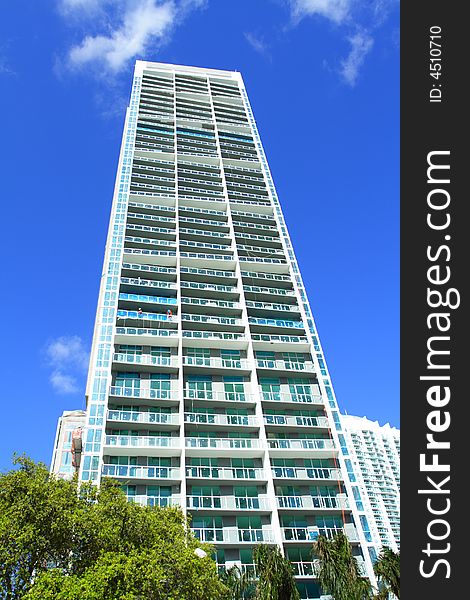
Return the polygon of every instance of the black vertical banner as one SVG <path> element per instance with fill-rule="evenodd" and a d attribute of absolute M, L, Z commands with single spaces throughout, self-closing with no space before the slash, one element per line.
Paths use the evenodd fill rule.
<path fill-rule="evenodd" d="M 401 563 L 402 600 L 468 598 L 469 551 L 464 549 L 470 538 L 470 452 L 470 431 L 467 426 L 470 398 L 467 379 L 470 374 L 470 324 L 468 281 L 470 277 L 470 167 L 469 136 L 470 106 L 465 91 L 470 80 L 468 43 L 470 35 L 465 3 L 428 0 L 424 2 L 406 2 L 401 5 L 401 401 L 402 467 Z"/>

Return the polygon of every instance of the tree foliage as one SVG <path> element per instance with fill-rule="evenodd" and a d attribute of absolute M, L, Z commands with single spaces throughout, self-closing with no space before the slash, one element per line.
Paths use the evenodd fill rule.
<path fill-rule="evenodd" d="M 255 597 L 258 600 L 299 600 L 300 596 L 295 581 L 293 567 L 290 561 L 283 556 L 278 546 L 270 546 L 263 544 L 258 544 L 254 549 L 253 554 L 253 558 L 255 565 L 255 570 L 258 578 Z"/>
<path fill-rule="evenodd" d="M 344 533 L 341 532 L 331 539 L 320 536 L 314 545 L 313 550 L 319 562 L 317 575 L 321 586 L 326 593 L 332 595 L 335 600 L 365 600 L 372 597 L 372 589 L 369 580 L 361 577 L 358 564 L 352 553 L 351 546 L 348 539 Z"/>
<path fill-rule="evenodd" d="M 0 475 L 0 600 L 7 600 L 209 600 L 227 598 L 227 589 L 217 577 L 216 567 L 210 556 L 210 548 L 200 543 L 193 535 L 181 510 L 177 508 L 144 507 L 130 503 L 115 482 L 103 481 L 99 489 L 90 485 L 82 485 L 78 494 L 76 483 L 54 478 L 44 465 L 36 463 L 25 457 L 15 459 L 18 468 Z M 200 558 L 193 552 L 198 546 L 205 549 L 208 557 Z"/>
<path fill-rule="evenodd" d="M 400 554 L 387 547 L 383 547 L 381 552 L 377 561 L 374 565 L 374 571 L 379 583 L 380 594 L 385 598 L 391 593 L 398 598 L 400 598 Z"/>

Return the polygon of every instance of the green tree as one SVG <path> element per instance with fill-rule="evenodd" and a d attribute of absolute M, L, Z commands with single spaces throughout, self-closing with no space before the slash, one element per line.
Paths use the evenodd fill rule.
<path fill-rule="evenodd" d="M 390 593 L 400 599 L 400 554 L 387 547 L 383 547 L 377 561 L 374 565 L 374 571 L 379 583 L 379 593 L 378 598 L 388 598 Z"/>
<path fill-rule="evenodd" d="M 99 489 L 90 485 L 82 485 L 78 494 L 76 483 L 57 479 L 49 473 L 45 465 L 35 463 L 24 456 L 14 460 L 18 468 L 0 475 L 0 600 L 218 600 L 226 597 L 227 589 L 218 578 L 214 561 L 210 557 L 211 548 L 200 543 L 189 530 L 188 522 L 179 508 L 144 507 L 128 502 L 124 494 L 115 483 L 104 480 Z M 203 548 L 208 555 L 202 559 L 194 553 L 197 547 Z"/>
<path fill-rule="evenodd" d="M 331 539 L 320 536 L 313 546 L 313 550 L 318 560 L 317 576 L 324 592 L 333 596 L 335 600 L 365 600 L 372 597 L 372 589 L 369 580 L 361 577 L 358 564 L 352 553 L 351 546 L 348 539 L 344 533 L 341 532 Z"/>
<path fill-rule="evenodd" d="M 269 546 L 264 544 L 260 544 L 254 547 L 253 557 L 257 579 L 255 599 L 260 600 L 299 600 L 300 596 L 295 581 L 293 567 L 290 561 L 283 556 L 278 546 Z"/>
<path fill-rule="evenodd" d="M 254 597 L 255 589 L 255 580 L 248 573 L 243 571 L 236 565 L 220 573 L 220 578 L 223 583 L 229 590 L 227 597 L 227 600 L 248 600 Z"/>

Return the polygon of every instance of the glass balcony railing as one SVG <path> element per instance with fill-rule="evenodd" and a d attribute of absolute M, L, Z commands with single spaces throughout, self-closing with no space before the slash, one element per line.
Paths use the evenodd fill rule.
<path fill-rule="evenodd" d="M 258 334 L 252 333 L 251 337 L 253 341 L 271 342 L 294 343 L 298 343 L 307 344 L 310 342 L 306 336 L 298 336 L 280 335 Z"/>
<path fill-rule="evenodd" d="M 183 273 L 199 275 L 210 277 L 231 278 L 235 278 L 236 276 L 234 271 L 223 271 L 215 269 L 204 269 L 188 267 L 183 267 L 179 270 Z"/>
<path fill-rule="evenodd" d="M 272 449 L 307 450 L 330 450 L 334 449 L 334 444 L 332 439 L 267 439 L 268 447 Z"/>
<path fill-rule="evenodd" d="M 237 287 L 231 286 L 202 283 L 183 281 L 181 281 L 180 286 L 182 288 L 205 290 L 218 292 L 235 293 L 239 293 Z"/>
<path fill-rule="evenodd" d="M 139 286 L 146 287 L 151 287 L 176 290 L 177 288 L 176 283 L 164 281 L 138 278 L 121 277 L 120 281 L 121 285 Z M 176 297 L 172 299 L 176 301 Z"/>
<path fill-rule="evenodd" d="M 242 392 L 220 392 L 209 389 L 202 390 L 196 389 L 184 388 L 184 395 L 185 399 L 192 399 L 211 400 L 225 402 L 248 402 L 252 403 L 256 400 L 253 394 Z"/>
<path fill-rule="evenodd" d="M 158 304 L 169 305 L 176 305 L 178 300 L 174 297 L 161 297 L 145 295 L 124 293 L 121 292 L 119 295 L 119 300 L 123 300 L 130 301 L 146 303 Z"/>
<path fill-rule="evenodd" d="M 260 310 L 290 312 L 300 312 L 299 307 L 295 304 L 280 304 L 264 302 L 259 302 L 247 300 L 246 303 L 247 308 L 251 308 L 253 309 Z"/>
<path fill-rule="evenodd" d="M 290 402 L 304 404 L 323 404 L 323 399 L 320 395 L 316 394 L 293 394 L 278 392 L 267 392 L 261 389 L 261 399 L 266 402 Z"/>
<path fill-rule="evenodd" d="M 195 258 L 201 260 L 213 260 L 230 261 L 234 260 L 233 254 L 227 255 L 209 254 L 190 252 L 180 252 L 180 256 L 183 258 Z"/>
<path fill-rule="evenodd" d="M 121 310 L 121 309 L 117 311 L 117 319 L 137 319 L 147 321 L 155 321 L 176 322 L 176 316 L 169 316 L 166 314 L 157 313 L 141 312 L 133 310 Z"/>
<path fill-rule="evenodd" d="M 304 427 L 319 427 L 328 428 L 328 419 L 321 416 L 317 417 L 282 415 L 263 415 L 265 424 L 268 425 L 283 425 L 297 427 L 297 426 Z"/>
<path fill-rule="evenodd" d="M 262 481 L 266 480 L 266 473 L 263 469 L 259 468 L 227 467 L 214 467 L 186 466 L 186 477 L 194 479 L 209 479 L 232 480 L 245 480 Z"/>
<path fill-rule="evenodd" d="M 214 331 L 199 331 L 183 330 L 182 336 L 195 339 L 224 340 L 246 340 L 246 336 L 242 333 L 226 333 Z"/>
<path fill-rule="evenodd" d="M 176 256 L 176 251 L 151 250 L 147 249 L 141 249 L 124 247 L 124 253 L 131 254 L 147 256 L 166 256 L 171 257 Z"/>
<path fill-rule="evenodd" d="M 136 327 L 121 327 L 117 326 L 116 329 L 116 335 L 135 336 L 139 336 L 146 337 L 150 336 L 158 338 L 159 337 L 177 337 L 179 334 L 177 330 L 167 329 L 138 328 Z"/>
<path fill-rule="evenodd" d="M 303 362 L 299 361 L 300 362 L 281 360 L 266 360 L 256 359 L 258 369 L 272 369 L 285 370 L 302 371 L 306 372 L 311 373 L 315 372 L 313 362 L 307 361 Z"/>
<path fill-rule="evenodd" d="M 271 529 L 238 529 L 237 527 L 227 528 L 191 528 L 197 538 L 198 539 L 203 542 L 215 543 L 220 542 L 237 544 L 240 543 L 270 543 L 274 542 L 274 536 Z"/>
<path fill-rule="evenodd" d="M 186 412 L 184 416 L 185 423 L 217 425 L 230 426 L 230 425 L 241 426 L 250 426 L 255 427 L 259 426 L 256 416 L 246 415 L 233 415 L 202 413 L 196 413 Z"/>
<path fill-rule="evenodd" d="M 305 329 L 304 325 L 302 321 L 285 320 L 277 319 L 273 319 L 257 317 L 249 317 L 248 320 L 250 324 L 257 325 L 273 327 L 292 328 Z"/>
<path fill-rule="evenodd" d="M 135 386 L 123 387 L 125 386 L 110 386 L 108 395 L 125 398 L 140 398 L 145 399 L 168 400 L 178 401 L 179 397 L 176 391 L 157 389 L 153 389 L 145 387 Z"/>
<path fill-rule="evenodd" d="M 341 509 L 349 509 L 349 504 L 346 496 L 337 497 L 333 496 L 298 496 L 293 495 L 289 496 L 277 496 L 276 500 L 278 508 L 285 509 Z"/>
<path fill-rule="evenodd" d="M 164 413 L 146 412 L 119 410 L 108 410 L 108 420 L 110 421 L 147 424 L 170 425 L 178 425 L 179 421 L 179 415 L 176 413 Z"/>
<path fill-rule="evenodd" d="M 181 443 L 179 437 L 140 436 L 118 435 L 106 435 L 105 444 L 108 446 L 144 448 L 181 448 Z"/>
<path fill-rule="evenodd" d="M 197 448 L 220 449 L 257 449 L 261 448 L 261 441 L 257 438 L 222 438 L 186 437 L 185 442 L 186 448 Z"/>
<path fill-rule="evenodd" d="M 150 365 L 154 365 L 160 367 L 169 367 L 178 368 L 178 360 L 177 356 L 153 356 L 149 354 L 137 354 L 115 353 L 113 355 L 113 362 L 118 363 L 127 364 Z"/>
<path fill-rule="evenodd" d="M 157 506 L 161 507 L 174 506 L 181 506 L 181 496 L 179 495 L 164 496 L 146 495 L 128 495 L 127 498 L 129 502 L 133 502 L 140 505 L 147 506 Z"/>
<path fill-rule="evenodd" d="M 229 510 L 269 510 L 269 502 L 268 498 L 264 496 L 248 497 L 226 496 L 187 496 L 187 508 L 194 510 L 214 509 Z"/>
<path fill-rule="evenodd" d="M 278 479 L 295 479 L 299 480 L 304 479 L 341 481 L 343 478 L 340 469 L 323 467 L 278 467 L 276 466 L 271 468 L 273 478 Z"/>
<path fill-rule="evenodd" d="M 185 313 L 181 315 L 183 321 L 188 321 L 204 323 L 213 324 L 225 325 L 240 326 L 244 326 L 243 321 L 237 318 L 211 316 L 192 314 Z"/>
<path fill-rule="evenodd" d="M 103 476 L 116 477 L 135 479 L 180 479 L 181 473 L 179 468 L 167 467 L 122 465 L 104 464 L 102 472 Z"/>
<path fill-rule="evenodd" d="M 183 356 L 183 366 L 193 366 L 213 368 L 224 369 L 233 369 L 250 370 L 250 368 L 247 360 L 243 359 L 230 359 L 215 357 L 208 357 L 210 358 L 203 357 Z"/>
<path fill-rule="evenodd" d="M 242 269 L 241 274 L 242 278 L 266 279 L 280 282 L 282 281 L 291 283 L 291 277 L 288 275 L 278 274 L 274 274 L 262 272 L 250 271 L 243 271 Z"/>
<path fill-rule="evenodd" d="M 124 262 L 122 265 L 122 269 L 128 269 L 138 271 L 153 273 L 169 274 L 176 275 L 176 269 L 172 267 L 155 266 L 151 265 L 146 265 L 134 263 L 128 263 Z"/>
<path fill-rule="evenodd" d="M 181 296 L 181 304 L 191 304 L 200 306 L 215 307 L 234 309 L 241 309 L 241 305 L 237 302 L 221 300 L 209 299 L 201 298 L 197 297 L 189 297 Z"/>

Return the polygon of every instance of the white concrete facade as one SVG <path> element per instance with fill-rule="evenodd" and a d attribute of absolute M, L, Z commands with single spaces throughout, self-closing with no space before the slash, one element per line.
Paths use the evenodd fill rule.
<path fill-rule="evenodd" d="M 373 555 L 378 554 L 383 546 L 389 547 L 396 552 L 400 549 L 400 431 L 388 424 L 382 426 L 376 421 L 372 421 L 364 417 L 342 415 L 341 418 L 349 452 L 346 459 L 352 466 L 348 470 L 359 515 L 359 521 L 362 525 L 368 548 Z"/>
<path fill-rule="evenodd" d="M 103 475 L 119 479 L 131 501 L 147 504 L 178 504 L 192 516 L 192 528 L 200 539 L 215 543 L 219 565 L 250 568 L 252 547 L 258 542 L 277 543 L 293 562 L 303 598 L 319 597 L 309 549 L 318 533 L 330 536 L 344 529 L 361 561 L 365 545 L 348 481 L 343 477 L 344 461 L 339 448 L 343 443 L 338 407 L 307 298 L 241 75 L 233 72 L 137 61 L 125 124 L 104 261 L 87 387 L 87 420 L 80 480 L 99 482 Z M 364 570 L 371 575 L 371 564 L 366 552 Z"/>

